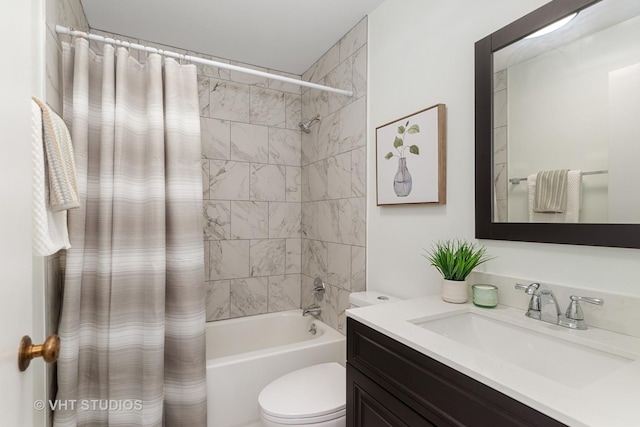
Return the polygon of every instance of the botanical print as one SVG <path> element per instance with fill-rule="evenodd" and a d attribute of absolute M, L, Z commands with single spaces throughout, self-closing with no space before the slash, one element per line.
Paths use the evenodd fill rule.
<path fill-rule="evenodd" d="M 376 129 L 377 198 L 378 205 L 397 204 L 428 203 L 444 204 L 445 197 L 445 105 L 439 104 L 381 126 Z"/>
<path fill-rule="evenodd" d="M 410 121 L 407 121 L 405 125 L 399 125 L 397 131 L 400 136 L 395 136 L 393 146 L 399 154 L 395 155 L 392 151 L 386 154 L 385 159 L 388 160 L 394 157 L 398 157 L 398 170 L 394 178 L 394 191 L 398 197 L 405 197 L 409 195 L 412 189 L 412 178 L 406 165 L 405 151 L 408 147 L 410 154 L 419 155 L 419 149 L 418 145 L 404 146 L 404 140 L 407 134 L 416 134 L 420 132 L 419 125 L 415 124 L 410 126 Z"/>

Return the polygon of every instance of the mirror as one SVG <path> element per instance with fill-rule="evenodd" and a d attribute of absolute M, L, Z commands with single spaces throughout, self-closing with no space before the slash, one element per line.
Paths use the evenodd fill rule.
<path fill-rule="evenodd" d="M 640 2 L 624 0 L 555 0 L 490 35 L 476 43 L 476 238 L 640 248 L 640 192 L 634 189 L 640 181 L 640 55 Z M 541 188 L 536 181 L 542 179 L 538 172 L 569 169 L 561 197 L 565 200 L 564 213 L 541 213 L 533 209 Z M 535 33 L 563 20 L 568 22 L 563 26 L 540 37 Z"/>

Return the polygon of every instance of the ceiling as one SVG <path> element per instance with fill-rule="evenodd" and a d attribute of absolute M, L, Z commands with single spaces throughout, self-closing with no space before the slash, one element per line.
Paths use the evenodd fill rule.
<path fill-rule="evenodd" d="M 81 0 L 90 28 L 157 43 L 267 68 L 301 75 L 358 22 L 385 0 L 143 0 Z"/>

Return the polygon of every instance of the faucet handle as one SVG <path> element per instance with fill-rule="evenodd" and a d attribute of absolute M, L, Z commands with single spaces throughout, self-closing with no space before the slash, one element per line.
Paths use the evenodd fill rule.
<path fill-rule="evenodd" d="M 600 298 L 588 297 L 572 295 L 570 298 L 571 301 L 576 301 L 576 302 L 580 301 L 584 301 L 592 304 L 599 305 L 603 305 L 604 301 Z"/>
<path fill-rule="evenodd" d="M 566 318 L 576 320 L 584 320 L 584 316 L 579 302 L 582 301 L 597 305 L 603 305 L 604 301 L 602 299 L 590 297 L 585 297 L 581 296 L 571 295 L 570 298 L 570 302 L 565 314 Z"/>
<path fill-rule="evenodd" d="M 584 316 L 579 302 L 584 301 L 592 304 L 603 305 L 604 301 L 599 298 L 585 297 L 581 296 L 571 295 L 569 306 L 568 306 L 564 317 L 560 316 L 558 324 L 573 329 L 584 330 L 588 328 L 584 320 Z"/>
<path fill-rule="evenodd" d="M 526 285 L 517 283 L 515 285 L 515 289 L 523 290 L 529 295 L 533 295 L 538 288 L 540 287 L 540 283 L 531 283 L 530 285 Z"/>

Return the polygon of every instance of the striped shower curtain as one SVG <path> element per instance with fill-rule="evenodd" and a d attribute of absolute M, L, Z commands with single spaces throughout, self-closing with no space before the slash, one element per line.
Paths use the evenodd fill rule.
<path fill-rule="evenodd" d="M 73 139 L 82 207 L 69 212 L 70 249 L 67 253 L 63 303 L 59 330 L 61 349 L 58 365 L 58 392 L 55 403 L 54 426 L 206 426 L 205 321 L 204 260 L 202 234 L 202 194 L 199 110 L 195 65 L 182 65 L 154 54 L 148 56 L 143 65 L 131 57 L 126 49 L 105 45 L 102 57 L 91 51 L 86 40 L 76 39 L 73 46 L 63 45 L 64 117 Z"/>

